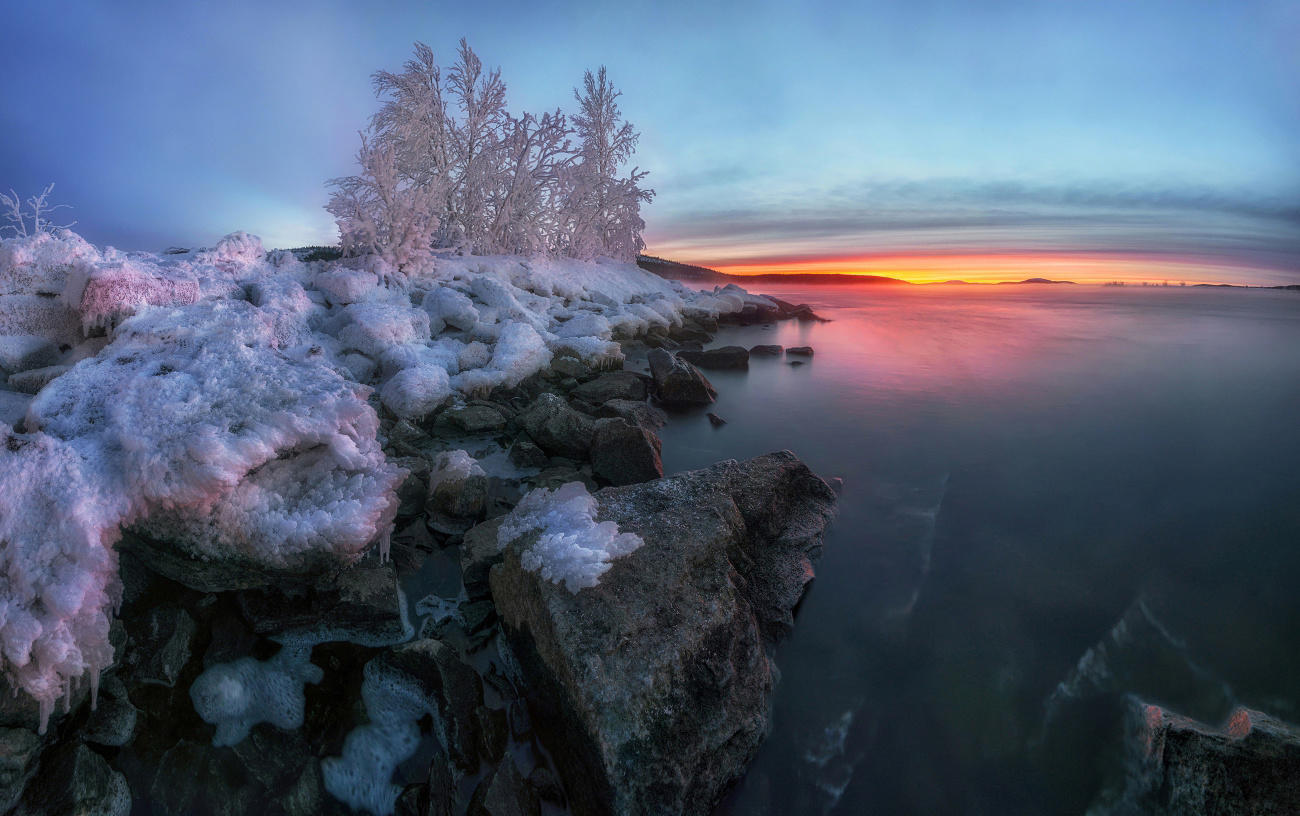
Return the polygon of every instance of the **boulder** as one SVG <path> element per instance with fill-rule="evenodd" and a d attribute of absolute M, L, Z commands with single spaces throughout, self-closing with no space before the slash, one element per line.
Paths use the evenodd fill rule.
<path fill-rule="evenodd" d="M 828 486 L 788 451 L 739 462 L 731 461 L 647 483 L 598 491 L 596 517 L 644 539 L 638 548 L 615 559 L 596 585 L 573 592 L 523 567 L 521 551 L 537 540 L 535 531 L 514 541 L 490 575 L 492 592 L 514 657 L 534 694 L 529 703 L 538 734 L 557 761 L 574 814 L 709 813 L 727 787 L 742 774 L 766 733 L 774 674 L 766 650 L 793 626 L 793 609 L 813 576 L 811 560 L 819 554 L 823 532 L 834 512 L 835 497 Z"/>
<path fill-rule="evenodd" d="M 539 395 L 519 418 L 521 424 L 535 442 L 549 454 L 584 459 L 590 447 L 594 426 L 591 419 L 570 407 L 562 398 L 554 394 L 544 393 Z"/>
<path fill-rule="evenodd" d="M 652 431 L 662 427 L 666 424 L 667 416 L 662 410 L 646 401 L 616 400 L 611 400 L 603 404 L 598 411 L 598 415 L 602 417 L 619 417 L 648 430 Z"/>
<path fill-rule="evenodd" d="M 129 640 L 126 662 L 130 669 L 130 677 L 133 682 L 174 687 L 185 666 L 190 660 L 197 627 L 192 617 L 178 605 L 168 604 L 150 608 L 139 616 L 133 616 L 127 620 Z"/>
<path fill-rule="evenodd" d="M 708 412 L 706 415 L 711 425 L 716 428 L 727 424 L 727 421 L 713 412 Z"/>
<path fill-rule="evenodd" d="M 714 370 L 744 370 L 748 368 L 750 353 L 747 349 L 739 346 L 726 346 L 720 348 L 698 351 L 680 350 L 677 355 L 679 359 L 685 360 L 700 368 Z"/>
<path fill-rule="evenodd" d="M 616 399 L 621 400 L 644 400 L 648 394 L 644 378 L 632 371 L 617 371 L 606 373 L 573 389 L 571 395 L 575 398 L 597 405 Z"/>
<path fill-rule="evenodd" d="M 1300 729 L 1244 706 L 1234 710 L 1222 727 L 1215 728 L 1130 696 L 1127 732 L 1129 763 L 1126 787 L 1118 800 L 1097 802 L 1089 813 L 1210 814 L 1241 816 L 1300 812 Z"/>
<path fill-rule="evenodd" d="M 413 641 L 389 649 L 377 656 L 382 671 L 403 674 L 416 685 L 437 710 L 442 732 L 439 736 L 452 759 L 463 772 L 473 774 L 479 767 L 476 711 L 484 702 L 481 680 L 473 668 L 462 660 L 453 648 L 440 640 L 426 638 Z"/>
<path fill-rule="evenodd" d="M 593 475 L 613 485 L 626 485 L 658 479 L 663 476 L 660 441 L 654 433 L 619 417 L 596 420 L 591 452 Z"/>
<path fill-rule="evenodd" d="M 503 519 L 499 517 L 484 522 L 466 532 L 459 548 L 462 579 L 468 598 L 474 600 L 490 597 L 489 573 L 491 568 L 502 560 L 497 543 L 497 532 Z"/>
<path fill-rule="evenodd" d="M 517 439 L 509 449 L 509 458 L 512 464 L 520 468 L 541 468 L 546 466 L 549 457 L 540 447 L 526 439 Z"/>
<path fill-rule="evenodd" d="M 785 350 L 787 355 L 805 356 L 810 357 L 814 355 L 814 349 L 809 346 L 803 346 L 801 347 L 791 347 Z"/>
<path fill-rule="evenodd" d="M 750 356 L 780 356 L 783 352 L 783 347 L 779 345 L 769 344 L 767 345 L 756 345 L 750 348 Z"/>
<path fill-rule="evenodd" d="M 480 783 L 471 800 L 468 812 L 471 816 L 539 816 L 541 811 L 539 799 L 515 766 L 514 759 L 507 757 L 490 776 Z"/>
<path fill-rule="evenodd" d="M 41 771 L 27 790 L 17 811 L 17 816 L 126 816 L 131 812 L 132 798 L 125 777 L 110 766 L 106 760 L 84 745 L 73 742 L 59 747 L 41 760 Z"/>
<path fill-rule="evenodd" d="M 708 380 L 689 362 L 675 357 L 662 349 L 655 349 L 650 351 L 647 357 L 657 398 L 663 404 L 670 407 L 688 407 L 713 403 L 718 393 Z"/>
<path fill-rule="evenodd" d="M 44 337 L 33 335 L 0 335 L 0 373 L 14 374 L 20 372 L 41 368 L 57 364 L 60 358 L 59 350 L 55 343 Z"/>
<path fill-rule="evenodd" d="M 12 374 L 8 378 L 8 384 L 11 389 L 23 393 L 35 395 L 51 381 L 70 370 L 71 366 L 65 365 L 53 365 Z"/>
<path fill-rule="evenodd" d="M 329 581 L 304 592 L 293 594 L 283 592 L 274 587 L 241 591 L 237 596 L 240 610 L 256 634 L 264 636 L 326 636 L 330 639 L 362 643 L 381 643 L 401 639 L 404 629 L 402 603 L 398 591 L 397 573 L 391 561 L 381 564 L 371 561 L 347 569 Z"/>
<path fill-rule="evenodd" d="M 506 420 L 501 411 L 494 407 L 479 403 L 460 406 L 455 406 L 445 411 L 441 418 L 446 420 L 457 429 L 467 433 L 494 433 L 503 430 L 506 425 Z"/>
<path fill-rule="evenodd" d="M 586 364 L 577 358 L 562 356 L 552 360 L 551 369 L 557 375 L 564 378 L 581 379 L 589 375 L 590 371 Z"/>
<path fill-rule="evenodd" d="M 37 759 L 44 741 L 35 732 L 26 728 L 0 728 L 0 813 L 8 813 L 19 800 L 27 783 L 37 769 Z"/>
<path fill-rule="evenodd" d="M 480 520 L 485 510 L 488 494 L 488 478 L 485 472 L 469 454 L 461 449 L 439 453 L 434 462 L 429 478 L 429 492 L 427 506 L 430 524 L 436 531 L 450 535 L 462 534 Z"/>

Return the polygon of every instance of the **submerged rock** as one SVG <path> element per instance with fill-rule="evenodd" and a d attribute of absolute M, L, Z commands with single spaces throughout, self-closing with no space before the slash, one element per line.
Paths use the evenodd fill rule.
<path fill-rule="evenodd" d="M 670 407 L 687 407 L 712 403 L 716 398 L 717 392 L 710 382 L 690 362 L 675 357 L 667 352 L 659 349 L 650 350 L 647 358 L 654 383 L 657 398 L 663 404 Z"/>
<path fill-rule="evenodd" d="M 728 423 L 726 420 L 714 413 L 710 412 L 706 415 L 712 427 L 720 427 Z"/>
<path fill-rule="evenodd" d="M 783 352 L 783 346 L 772 344 L 767 344 L 763 345 L 755 345 L 749 349 L 751 356 L 780 356 Z"/>
<path fill-rule="evenodd" d="M 680 351 L 677 356 L 701 368 L 717 370 L 742 370 L 748 368 L 750 353 L 747 349 L 739 346 L 727 346 L 719 348 L 700 351 Z"/>
<path fill-rule="evenodd" d="M 530 533 L 506 549 L 503 562 L 491 570 L 492 592 L 515 658 L 537 694 L 531 700 L 535 723 L 562 774 L 574 813 L 708 813 L 726 787 L 742 773 L 766 733 L 773 676 L 766 647 L 792 627 L 792 611 L 813 575 L 811 561 L 820 551 L 822 533 L 834 513 L 835 498 L 829 487 L 788 451 L 740 463 L 732 461 L 648 483 L 597 492 L 597 518 L 643 538 L 644 544 L 615 560 L 596 585 L 574 593 L 523 568 L 520 551 L 538 536 Z"/>
<path fill-rule="evenodd" d="M 126 816 L 131 812 L 132 798 L 125 777 L 110 766 L 107 761 L 86 746 L 74 743 L 68 743 L 55 749 L 41 760 L 41 771 L 27 790 L 16 814 L 23 816 Z"/>
<path fill-rule="evenodd" d="M 507 757 L 490 777 L 486 778 L 476 790 L 470 803 L 468 813 L 472 816 L 537 816 L 541 812 L 539 799 L 515 766 L 514 760 Z"/>
<path fill-rule="evenodd" d="M 786 349 L 786 355 L 792 355 L 805 356 L 810 357 L 814 355 L 814 349 L 809 346 L 804 346 L 800 347 L 793 347 Z"/>

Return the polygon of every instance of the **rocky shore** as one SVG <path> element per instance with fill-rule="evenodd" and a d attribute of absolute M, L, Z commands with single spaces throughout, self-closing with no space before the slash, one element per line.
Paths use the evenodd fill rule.
<path fill-rule="evenodd" d="M 203 421 L 230 410 L 232 429 L 317 415 L 327 393 L 357 452 L 293 419 L 291 439 L 270 457 L 236 444 L 234 477 L 180 471 L 189 482 L 125 497 L 104 591 L 114 601 L 103 664 L 65 682 L 61 702 L 48 707 L 6 673 L 0 703 L 0 813 L 327 814 L 707 813 L 744 770 L 766 733 L 774 678 L 772 648 L 790 629 L 836 502 L 830 488 L 788 451 L 664 478 L 657 432 L 668 411 L 707 405 L 717 393 L 695 364 L 734 367 L 747 351 L 703 352 L 722 324 L 815 318 L 807 308 L 726 292 L 716 306 L 657 321 L 664 307 L 604 306 L 604 312 L 638 316 L 622 333 L 579 314 L 534 330 L 551 348 L 524 347 L 501 361 L 513 323 L 486 331 L 483 320 L 507 298 L 480 279 L 466 297 L 444 287 L 424 296 L 423 310 L 365 312 L 369 281 L 343 268 L 310 271 L 306 299 L 265 278 L 204 298 L 211 281 L 161 269 L 104 264 L 93 249 L 63 239 L 93 265 L 7 257 L 10 288 L 0 298 L 26 334 L 6 336 L 8 393 L 21 393 L 32 372 L 55 368 L 4 427 L 13 479 L 57 453 L 76 470 L 119 460 L 117 441 L 86 442 L 92 428 L 106 439 L 136 395 L 131 370 L 203 378 L 202 359 L 176 353 L 178 343 L 236 360 L 255 385 L 242 403 L 217 394 Z M 394 353 L 424 355 L 420 331 L 459 335 L 463 397 L 427 399 L 440 377 Z M 338 336 L 342 345 L 325 351 L 357 380 L 380 381 L 361 403 L 318 370 L 257 349 Z M 127 307 L 102 292 L 54 309 L 31 286 L 63 292 L 70 269 L 86 294 L 133 286 L 143 297 Z M 268 560 L 276 529 L 258 521 L 295 518 L 286 535 L 307 535 L 300 547 Z M 470 370 L 475 335 L 497 337 L 487 367 Z M 241 237 L 215 255 L 250 256 L 231 267 L 268 262 Z M 393 530 L 373 546 L 314 549 L 314 539 L 363 542 L 387 524 Z M 195 425 L 177 440 L 177 456 L 194 458 L 205 431 Z M 83 340 L 77 312 L 94 314 L 107 338 Z M 189 303 L 180 324 L 139 308 Z M 10 520 L 10 535 L 37 534 L 48 519 Z M 16 308 L 34 304 L 65 321 L 53 328 Z M 314 316 L 305 324 L 284 315 L 283 300 Z M 34 490 L 55 508 L 61 500 L 39 479 Z M 649 362 L 650 376 L 622 368 L 628 358 Z M 263 334 L 262 314 L 278 309 L 283 318 Z M 67 351 L 88 344 L 79 367 Z M 157 468 L 161 450 L 138 465 Z M 263 389 L 282 382 L 270 405 Z"/>

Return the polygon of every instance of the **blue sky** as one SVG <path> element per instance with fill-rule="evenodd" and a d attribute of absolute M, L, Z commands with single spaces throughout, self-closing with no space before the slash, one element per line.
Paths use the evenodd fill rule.
<path fill-rule="evenodd" d="M 415 39 L 425 40 L 449 63 L 457 39 L 464 34 L 489 65 L 500 65 L 514 110 L 565 107 L 584 70 L 604 63 L 623 92 L 623 110 L 643 133 L 638 159 L 659 195 L 645 212 L 651 252 L 723 266 L 878 253 L 1084 251 L 1142 253 L 1250 267 L 1247 277 L 1276 283 L 1300 279 L 1300 11 L 1300 2 L 1169 2 L 644 3 L 242 2 L 212 3 L 62 2 L 8 4 L 0 16 L 0 72 L 6 87 L 0 113 L 0 187 L 31 191 L 51 180 L 90 240 L 132 249 L 210 243 L 225 232 L 247 228 L 275 245 L 329 242 L 333 236 L 323 181 L 351 170 L 357 130 L 376 106 L 367 77 L 378 67 L 398 68 Z"/>

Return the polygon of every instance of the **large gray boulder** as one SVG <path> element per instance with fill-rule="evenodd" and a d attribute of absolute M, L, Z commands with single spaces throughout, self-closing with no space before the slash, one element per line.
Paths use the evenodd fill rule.
<path fill-rule="evenodd" d="M 530 703 L 538 731 L 562 772 L 574 814 L 709 813 L 727 786 L 741 775 L 767 732 L 773 677 L 767 646 L 793 626 L 792 611 L 813 574 L 811 563 L 820 550 L 823 533 L 834 512 L 835 496 L 828 486 L 790 452 L 778 452 L 740 463 L 733 461 L 647 483 L 598 491 L 598 521 L 610 520 L 645 540 L 639 548 L 616 559 L 597 585 L 574 593 L 522 567 L 521 548 L 532 545 L 536 532 L 512 543 L 490 575 L 491 589 L 513 654 L 530 687 L 537 690 Z"/>
<path fill-rule="evenodd" d="M 1300 813 L 1300 729 L 1263 713 L 1242 707 L 1235 709 L 1220 728 L 1209 726 L 1130 696 L 1127 733 L 1129 760 L 1126 785 L 1119 797 L 1104 796 L 1088 811 L 1092 813 L 1129 814 L 1217 814 L 1221 816 L 1262 816 L 1266 814 Z"/>
<path fill-rule="evenodd" d="M 656 396 L 661 403 L 669 407 L 681 408 L 709 404 L 716 399 L 717 393 L 713 386 L 692 364 L 661 349 L 652 349 L 647 355 Z"/>
<path fill-rule="evenodd" d="M 572 408 L 559 396 L 549 393 L 540 394 L 519 418 L 520 423 L 536 443 L 549 454 L 583 460 L 589 450 L 594 427 L 591 419 Z"/>

